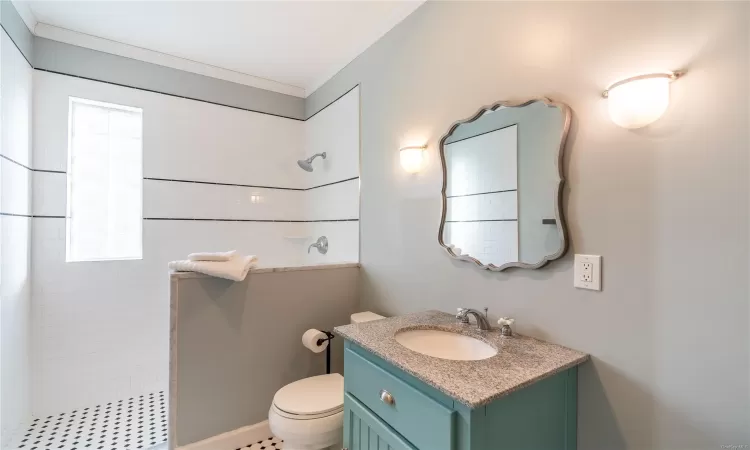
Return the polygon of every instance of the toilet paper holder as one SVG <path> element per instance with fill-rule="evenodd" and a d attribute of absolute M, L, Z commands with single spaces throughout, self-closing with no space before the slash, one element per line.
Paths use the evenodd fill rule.
<path fill-rule="evenodd" d="M 329 344 L 326 348 L 326 373 L 329 374 L 331 373 L 331 348 L 330 341 L 336 336 L 331 332 L 324 330 L 320 330 L 328 337 L 319 339 L 316 342 L 319 347 L 321 345 L 328 340 Z"/>

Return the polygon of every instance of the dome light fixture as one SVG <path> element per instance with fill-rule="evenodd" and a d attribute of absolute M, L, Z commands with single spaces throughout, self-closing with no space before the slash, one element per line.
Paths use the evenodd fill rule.
<path fill-rule="evenodd" d="M 408 146 L 400 149 L 400 162 L 403 169 L 409 173 L 416 173 L 420 171 L 422 167 L 424 159 L 424 153 L 427 147 L 425 146 Z"/>
<path fill-rule="evenodd" d="M 629 78 L 616 82 L 603 92 L 603 97 L 608 99 L 608 109 L 611 120 L 616 124 L 624 128 L 633 129 L 644 127 L 658 120 L 668 108 L 670 96 L 670 83 L 682 76 L 684 72 L 677 71 L 673 72 L 646 74 Z"/>

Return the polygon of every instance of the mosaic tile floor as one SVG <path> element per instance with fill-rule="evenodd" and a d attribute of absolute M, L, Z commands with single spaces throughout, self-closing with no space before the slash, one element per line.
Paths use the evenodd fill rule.
<path fill-rule="evenodd" d="M 283 440 L 277 438 L 272 436 L 264 440 L 236 449 L 237 450 L 249 449 L 252 450 L 274 450 L 283 448 Z"/>
<path fill-rule="evenodd" d="M 163 391 L 142 396 L 77 410 L 57 415 L 34 419 L 28 429 L 20 436 L 15 439 L 11 449 L 16 450 L 84 450 L 88 449 L 113 450 L 147 449 L 164 443 L 167 439 L 167 414 L 166 397 Z"/>

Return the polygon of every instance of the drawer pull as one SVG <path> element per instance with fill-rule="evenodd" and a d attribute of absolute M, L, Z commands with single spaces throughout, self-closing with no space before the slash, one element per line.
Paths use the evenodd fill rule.
<path fill-rule="evenodd" d="M 395 399 L 394 398 L 389 392 L 385 390 L 381 390 L 380 393 L 380 400 L 389 405 L 393 405 L 395 403 Z"/>

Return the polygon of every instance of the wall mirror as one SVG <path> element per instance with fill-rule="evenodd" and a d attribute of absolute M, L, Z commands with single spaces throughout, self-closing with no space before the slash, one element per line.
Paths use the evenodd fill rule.
<path fill-rule="evenodd" d="M 536 269 L 563 255 L 567 249 L 567 233 L 561 205 L 561 196 L 564 179 L 562 159 L 571 116 L 570 107 L 547 99 L 538 99 L 519 103 L 501 102 L 483 108 L 471 118 L 455 123 L 439 143 L 443 172 L 442 203 L 443 207 L 438 239 L 451 257 L 473 263 L 485 269 L 499 271 L 512 267 Z"/>

